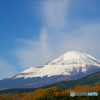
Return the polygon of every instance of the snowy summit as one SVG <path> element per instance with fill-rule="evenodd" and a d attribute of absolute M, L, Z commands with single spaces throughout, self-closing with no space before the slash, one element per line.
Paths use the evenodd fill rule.
<path fill-rule="evenodd" d="M 97 64 L 100 64 L 100 61 L 96 60 L 97 59 L 93 57 L 88 54 L 84 53 L 82 53 L 75 51 L 70 51 L 68 52 L 54 60 L 47 64 L 50 65 L 61 65 L 74 64 L 93 64 L 91 65 L 95 64 L 93 65 Z"/>
<path fill-rule="evenodd" d="M 53 76 L 62 75 L 66 75 L 71 76 L 72 74 L 76 75 L 75 74 L 81 73 L 79 72 L 86 73 L 91 69 L 91 70 L 96 68 L 100 68 L 100 61 L 90 55 L 85 53 L 81 53 L 76 51 L 70 51 L 61 56 L 48 63 L 47 65 L 42 65 L 44 66 L 40 68 L 32 67 L 28 69 L 13 77 L 14 78 L 19 78 L 24 77 L 26 80 L 26 78 L 41 77 L 41 78 L 45 76 L 49 77 Z"/>

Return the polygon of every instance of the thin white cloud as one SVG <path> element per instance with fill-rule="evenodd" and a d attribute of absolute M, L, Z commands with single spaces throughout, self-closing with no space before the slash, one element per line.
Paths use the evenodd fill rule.
<path fill-rule="evenodd" d="M 66 23 L 65 19 L 66 20 L 67 9 L 68 3 L 69 0 L 47 0 L 45 1 L 43 7 L 44 5 L 43 10 L 43 16 L 45 20 L 46 23 L 44 24 L 49 25 L 47 26 L 54 28 L 52 27 L 59 29 L 57 28 L 62 28 Z"/>
<path fill-rule="evenodd" d="M 42 14 L 43 14 L 42 18 L 44 18 L 44 25 L 45 27 L 41 29 L 40 36 L 39 40 L 36 41 L 32 40 L 19 39 L 20 43 L 22 43 L 22 46 L 21 44 L 19 49 L 18 47 L 16 51 L 15 49 L 15 55 L 19 60 L 20 65 L 27 68 L 27 67 L 43 65 L 44 64 L 53 58 L 54 58 L 70 50 L 75 50 L 89 53 L 94 55 L 98 57 L 97 55 L 99 54 L 100 48 L 98 45 L 98 44 L 100 41 L 98 38 L 99 37 L 100 37 L 99 33 L 100 31 L 100 24 L 96 23 L 90 24 L 88 23 L 87 25 L 81 26 L 75 30 L 72 29 L 71 33 L 66 32 L 62 32 L 62 27 L 66 28 L 67 18 L 67 13 L 69 4 L 69 0 L 47 0 L 43 3 Z M 48 32 L 46 31 L 49 30 Z"/>
<path fill-rule="evenodd" d="M 47 38 L 48 38 L 47 36 L 47 32 L 45 28 L 42 28 L 41 31 L 41 33 L 39 41 L 30 40 L 20 39 L 21 44 L 22 43 L 21 47 L 14 51 L 15 56 L 18 58 L 19 62 L 22 67 L 26 67 L 27 69 L 27 67 L 36 66 L 34 67 L 39 66 L 45 64 L 49 59 L 50 61 L 50 59 L 52 56 L 52 54 L 48 45 Z"/>
<path fill-rule="evenodd" d="M 99 36 L 100 38 L 100 24 L 87 24 L 89 25 L 82 26 L 78 29 L 72 32 L 73 33 L 66 34 L 64 35 L 62 40 L 60 44 L 62 44 L 57 48 L 63 48 L 59 51 L 61 52 L 64 52 L 70 50 L 74 50 L 81 51 L 93 54 L 93 55 L 98 57 L 98 56 L 100 49 L 99 43 L 100 41 Z M 58 40 L 55 41 L 59 41 L 60 37 Z"/>
<path fill-rule="evenodd" d="M 100 24 L 95 24 L 91 25 L 92 24 L 84 26 L 76 30 L 71 33 L 67 34 L 64 34 L 60 37 L 55 36 L 57 35 L 53 35 L 52 37 L 47 37 L 51 35 L 49 34 L 48 36 L 47 30 L 44 28 L 42 28 L 40 37 L 39 41 L 27 40 L 22 39 L 20 42 L 22 43 L 23 41 L 22 47 L 17 49 L 15 53 L 16 56 L 19 60 L 20 65 L 27 68 L 28 67 L 35 66 L 33 67 L 39 66 L 45 64 L 50 60 L 51 60 L 56 57 L 70 50 L 82 51 L 83 52 L 89 53 L 95 56 L 97 56 L 99 53 L 100 47 L 98 45 L 99 37 L 97 41 L 96 38 L 100 36 L 99 34 L 100 30 Z M 52 41 L 54 40 L 54 42 L 58 42 L 58 45 L 54 45 Z M 48 38 L 49 38 L 50 41 L 48 43 Z"/>

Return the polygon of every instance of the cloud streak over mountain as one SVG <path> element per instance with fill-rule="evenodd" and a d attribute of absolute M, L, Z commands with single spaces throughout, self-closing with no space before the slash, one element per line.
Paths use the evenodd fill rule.
<path fill-rule="evenodd" d="M 47 1 L 42 4 L 41 9 L 42 9 L 41 16 L 44 20 L 44 25 L 42 29 L 41 30 L 40 37 L 39 39 L 35 41 L 31 39 L 32 40 L 25 40 L 22 46 L 22 48 L 18 48 L 16 51 L 17 58 L 18 58 L 22 66 L 26 66 L 29 67 L 35 65 L 33 66 L 37 66 L 41 65 L 63 53 L 69 50 L 73 50 L 82 51 L 86 52 L 98 57 L 99 58 L 97 55 L 99 54 L 100 47 L 98 46 L 99 40 L 100 25 L 99 22 L 93 23 L 95 22 L 89 23 L 87 23 L 78 27 L 79 28 L 74 29 L 68 26 L 70 24 L 67 17 L 68 16 L 68 12 L 70 12 L 69 7 L 70 9 L 70 4 L 69 0 L 58 0 L 60 1 L 54 0 L 56 1 L 51 0 L 49 1 Z M 32 43 L 36 43 L 36 46 L 28 42 L 31 41 Z M 75 24 L 77 25 L 79 22 Z M 68 29 L 69 27 L 70 29 L 70 30 Z M 58 6 L 55 6 L 56 5 Z M 28 43 L 30 44 L 27 44 Z"/>
<path fill-rule="evenodd" d="M 2 38 L 2 36 L 1 37 L 1 41 L 2 39 L 1 46 L 3 42 L 4 48 L 4 49 L 1 49 L 1 54 L 2 54 L 1 58 L 2 58 L 6 59 L 4 61 L 6 65 L 8 61 L 9 65 L 7 66 L 16 66 L 15 67 L 11 67 L 17 70 L 15 71 L 11 71 L 15 73 L 19 71 L 18 69 L 22 70 L 32 66 L 40 66 L 46 63 L 50 60 L 53 59 L 67 51 L 74 50 L 88 53 L 99 59 L 100 59 L 99 54 L 100 56 L 100 49 L 99 45 L 100 41 L 99 36 L 100 38 L 100 18 L 99 11 L 100 7 L 99 5 L 99 1 L 92 1 L 90 0 L 86 1 L 86 0 L 82 1 L 76 0 L 77 1 L 65 0 L 45 0 L 39 1 L 33 0 L 31 0 L 20 3 L 19 1 L 18 6 L 16 2 L 15 2 L 8 4 L 11 8 L 4 13 L 9 15 L 7 15 L 3 16 L 3 21 L 5 20 L 8 29 L 7 29 L 0 28 L 4 30 L 0 32 L 2 33 L 6 30 L 6 38 Z M 3 56 L 4 54 L 9 56 L 9 54 L 12 59 L 12 62 L 10 58 L 10 63 L 9 61 L 9 57 Z M 5 67 L 0 67 L 3 70 L 9 68 L 4 65 L 3 66 Z M 10 4 L 16 4 L 15 8 Z M 14 8 L 15 13 L 10 9 Z M 9 19 L 5 19 L 4 20 L 5 16 Z M 17 16 L 17 13 L 19 17 L 14 17 Z M 10 43 L 8 41 L 9 39 Z M 10 14 L 7 13 L 9 12 Z"/>

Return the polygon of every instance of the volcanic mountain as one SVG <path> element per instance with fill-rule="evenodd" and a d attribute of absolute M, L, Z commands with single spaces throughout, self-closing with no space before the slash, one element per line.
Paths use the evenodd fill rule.
<path fill-rule="evenodd" d="M 47 64 L 42 66 L 43 67 L 32 67 L 12 77 L 4 79 L 0 81 L 0 88 L 4 89 L 7 88 L 28 88 L 30 87 L 35 88 L 50 84 L 57 82 L 68 80 L 75 80 L 84 76 L 100 71 L 100 61 L 93 57 L 88 54 L 84 53 L 82 53 L 75 51 L 70 51 L 61 56 L 51 61 Z"/>

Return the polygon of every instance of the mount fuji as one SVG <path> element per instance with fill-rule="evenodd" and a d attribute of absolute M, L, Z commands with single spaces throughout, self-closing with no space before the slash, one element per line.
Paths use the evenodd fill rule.
<path fill-rule="evenodd" d="M 100 71 L 100 60 L 98 60 L 90 55 L 88 54 L 75 51 L 70 51 L 66 53 L 51 61 L 47 64 L 46 64 L 41 67 L 31 67 L 20 73 L 12 77 L 1 80 L 0 81 L 0 89 L 15 88 L 31 88 L 29 87 L 35 88 L 50 84 L 57 82 L 68 80 L 75 80 L 84 76 Z"/>

